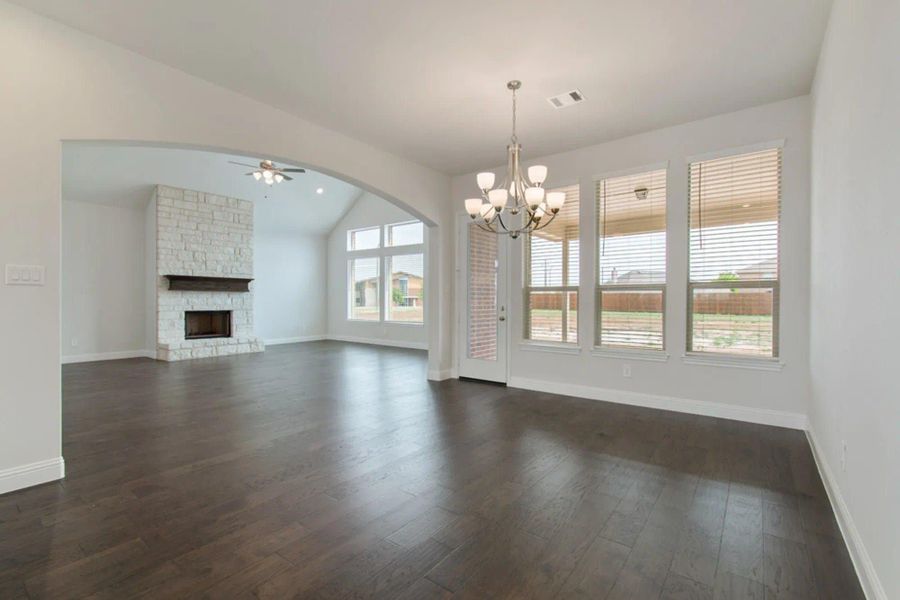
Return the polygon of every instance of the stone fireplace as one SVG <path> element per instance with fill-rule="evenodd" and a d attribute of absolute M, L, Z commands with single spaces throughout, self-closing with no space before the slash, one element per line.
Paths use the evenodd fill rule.
<path fill-rule="evenodd" d="M 265 345 L 254 335 L 252 278 L 253 264 L 253 205 L 250 201 L 158 185 L 156 192 L 156 305 L 157 359 L 169 361 L 263 351 Z"/>

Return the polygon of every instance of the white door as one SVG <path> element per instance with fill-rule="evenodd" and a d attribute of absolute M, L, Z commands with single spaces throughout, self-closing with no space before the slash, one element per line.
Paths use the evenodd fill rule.
<path fill-rule="evenodd" d="M 506 271 L 507 237 L 482 230 L 465 215 L 461 215 L 458 222 L 459 240 L 458 266 L 460 265 L 457 301 L 458 310 L 458 333 L 459 347 L 458 368 L 459 376 L 504 383 L 507 379 L 507 280 Z"/>

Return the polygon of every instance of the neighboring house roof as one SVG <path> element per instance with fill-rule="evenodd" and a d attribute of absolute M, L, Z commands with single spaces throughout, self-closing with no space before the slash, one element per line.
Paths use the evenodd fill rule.
<path fill-rule="evenodd" d="M 776 279 L 778 270 L 778 263 L 777 258 L 770 258 L 736 271 L 740 280 Z"/>
<path fill-rule="evenodd" d="M 632 270 L 620 275 L 614 275 L 610 283 L 629 284 L 657 283 L 665 281 L 665 271 L 659 270 Z"/>

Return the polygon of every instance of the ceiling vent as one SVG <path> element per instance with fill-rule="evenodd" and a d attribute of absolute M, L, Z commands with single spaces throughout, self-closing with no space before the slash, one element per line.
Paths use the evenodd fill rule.
<path fill-rule="evenodd" d="M 560 109 L 580 103 L 584 100 L 584 95 L 577 89 L 559 95 L 548 98 L 548 102 L 555 108 Z"/>

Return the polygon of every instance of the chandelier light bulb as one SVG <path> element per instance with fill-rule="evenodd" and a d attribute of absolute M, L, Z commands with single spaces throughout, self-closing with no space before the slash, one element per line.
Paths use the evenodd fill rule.
<path fill-rule="evenodd" d="M 541 220 L 546 214 L 544 207 L 544 205 L 540 205 L 535 208 L 534 217 L 535 220 Z"/>
<path fill-rule="evenodd" d="M 525 201 L 528 206 L 533 209 L 541 203 L 544 199 L 545 192 L 544 192 L 543 188 L 537 187 L 530 187 L 525 189 Z"/>
<path fill-rule="evenodd" d="M 527 172 L 529 180 L 536 186 L 540 186 L 546 179 L 548 172 L 548 168 L 543 165 L 534 165 L 529 167 Z"/>
<path fill-rule="evenodd" d="M 548 208 L 555 213 L 559 211 L 564 204 L 565 200 L 565 192 L 550 192 L 546 194 L 547 198 L 546 203 Z"/>
<path fill-rule="evenodd" d="M 481 172 L 476 175 L 478 188 L 484 191 L 490 190 L 494 186 L 495 178 L 495 174 L 492 172 Z"/>
<path fill-rule="evenodd" d="M 254 171 L 252 174 L 255 180 L 258 181 L 262 178 L 262 173 L 259 171 Z"/>
<path fill-rule="evenodd" d="M 506 206 L 508 198 L 508 193 L 506 189 L 495 189 L 488 192 L 489 201 L 491 206 L 498 211 L 503 209 Z"/>
<path fill-rule="evenodd" d="M 471 198 L 465 200 L 465 209 L 468 214 L 473 218 L 479 215 L 482 205 L 483 207 L 482 199 L 478 198 Z"/>

